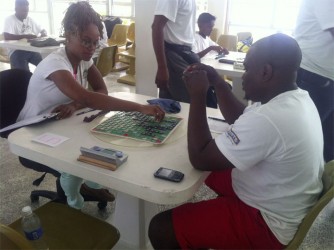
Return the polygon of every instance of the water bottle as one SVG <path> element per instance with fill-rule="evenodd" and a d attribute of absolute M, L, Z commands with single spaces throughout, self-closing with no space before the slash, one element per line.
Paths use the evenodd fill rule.
<path fill-rule="evenodd" d="M 34 213 L 33 212 L 30 206 L 27 206 L 22 209 L 22 218 L 21 225 L 26 237 L 31 243 L 34 248 L 40 250 L 47 250 L 49 249 L 47 245 L 42 236 L 43 236 L 43 232 L 40 221 L 39 217 Z"/>

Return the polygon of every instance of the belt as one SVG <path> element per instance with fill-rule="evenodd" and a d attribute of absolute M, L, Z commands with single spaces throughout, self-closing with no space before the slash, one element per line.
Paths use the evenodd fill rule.
<path fill-rule="evenodd" d="M 192 47 L 191 49 L 191 46 L 183 45 L 176 44 L 172 44 L 165 42 L 165 47 L 170 49 L 173 50 L 189 51 L 191 51 Z"/>

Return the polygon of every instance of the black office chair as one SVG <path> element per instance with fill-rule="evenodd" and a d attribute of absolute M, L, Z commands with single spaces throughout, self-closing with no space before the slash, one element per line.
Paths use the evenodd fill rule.
<path fill-rule="evenodd" d="M 23 107 L 26 99 L 27 90 L 32 73 L 21 69 L 10 69 L 0 72 L 0 129 L 15 123 L 19 113 Z M 47 166 L 21 157 L 19 157 L 20 163 L 25 167 L 44 173 L 41 177 L 34 181 L 32 185 L 39 186 L 47 173 L 54 175 L 57 179 L 56 183 L 57 191 L 37 190 L 32 191 L 30 196 L 31 202 L 35 202 L 39 200 L 39 197 L 44 197 L 62 203 L 66 203 L 66 197 L 60 183 L 60 173 L 57 171 Z M 107 201 L 101 201 L 94 197 L 83 195 L 85 201 L 98 201 L 98 205 L 99 209 L 104 209 L 107 205 Z M 3 132 L 0 135 L 3 138 L 7 138 L 8 136 L 13 130 L 9 131 Z"/>

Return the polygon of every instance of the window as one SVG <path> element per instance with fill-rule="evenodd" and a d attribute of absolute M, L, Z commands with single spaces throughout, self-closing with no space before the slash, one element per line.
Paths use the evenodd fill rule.
<path fill-rule="evenodd" d="M 70 4 L 78 1 L 68 0 L 49 0 L 51 5 L 50 12 L 51 13 L 50 18 L 52 22 L 52 33 L 57 36 L 60 34 L 61 23 L 64 16 L 66 10 Z M 108 6 L 109 0 L 87 0 L 91 5 L 96 12 L 103 16 L 108 14 Z"/>
<path fill-rule="evenodd" d="M 230 4 L 229 34 L 236 34 L 237 32 L 248 31 L 252 32 L 255 41 L 265 36 L 280 32 L 290 35 L 292 34 L 298 13 L 300 0 L 251 0 L 253 1 L 245 0 L 231 0 Z"/>
<path fill-rule="evenodd" d="M 31 17 L 39 24 L 50 34 L 50 23 L 48 15 L 48 2 L 51 0 L 29 0 L 29 16 Z M 15 0 L 7 0 L 5 4 L 1 7 L 0 16 L 0 26 L 2 32 L 3 28 L 3 27 L 5 19 L 9 16 L 15 14 Z"/>
<path fill-rule="evenodd" d="M 135 0 L 111 0 L 110 9 L 110 15 L 113 16 L 120 17 L 123 21 L 124 24 L 130 24 L 131 21 L 134 21 L 135 15 Z"/>

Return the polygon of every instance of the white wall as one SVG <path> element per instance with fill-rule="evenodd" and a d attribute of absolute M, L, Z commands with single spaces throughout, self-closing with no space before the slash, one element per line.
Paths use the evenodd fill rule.
<path fill-rule="evenodd" d="M 157 65 L 153 48 L 151 30 L 151 25 L 153 21 L 156 0 L 135 0 L 136 19 L 135 17 L 136 27 L 135 33 L 136 39 L 136 93 L 141 94 L 157 97 L 157 89 L 155 83 L 155 76 L 157 68 Z"/>
<path fill-rule="evenodd" d="M 153 21 L 156 0 L 136 0 L 135 3 L 136 16 L 135 20 L 136 24 L 136 93 L 141 94 L 157 97 L 157 89 L 155 83 L 155 76 L 157 68 L 157 65 L 153 48 L 152 42 L 151 29 L 151 25 Z M 227 0 L 209 0 L 208 5 L 208 11 L 217 17 L 216 23 L 216 27 L 222 32 L 225 18 L 221 14 L 225 12 L 226 4 Z"/>
<path fill-rule="evenodd" d="M 208 0 L 208 12 L 216 17 L 215 27 L 218 28 L 220 34 L 223 33 L 224 33 L 224 27 L 226 26 L 225 19 L 226 21 L 226 16 L 223 14 L 226 12 L 227 4 L 228 0 Z"/>

